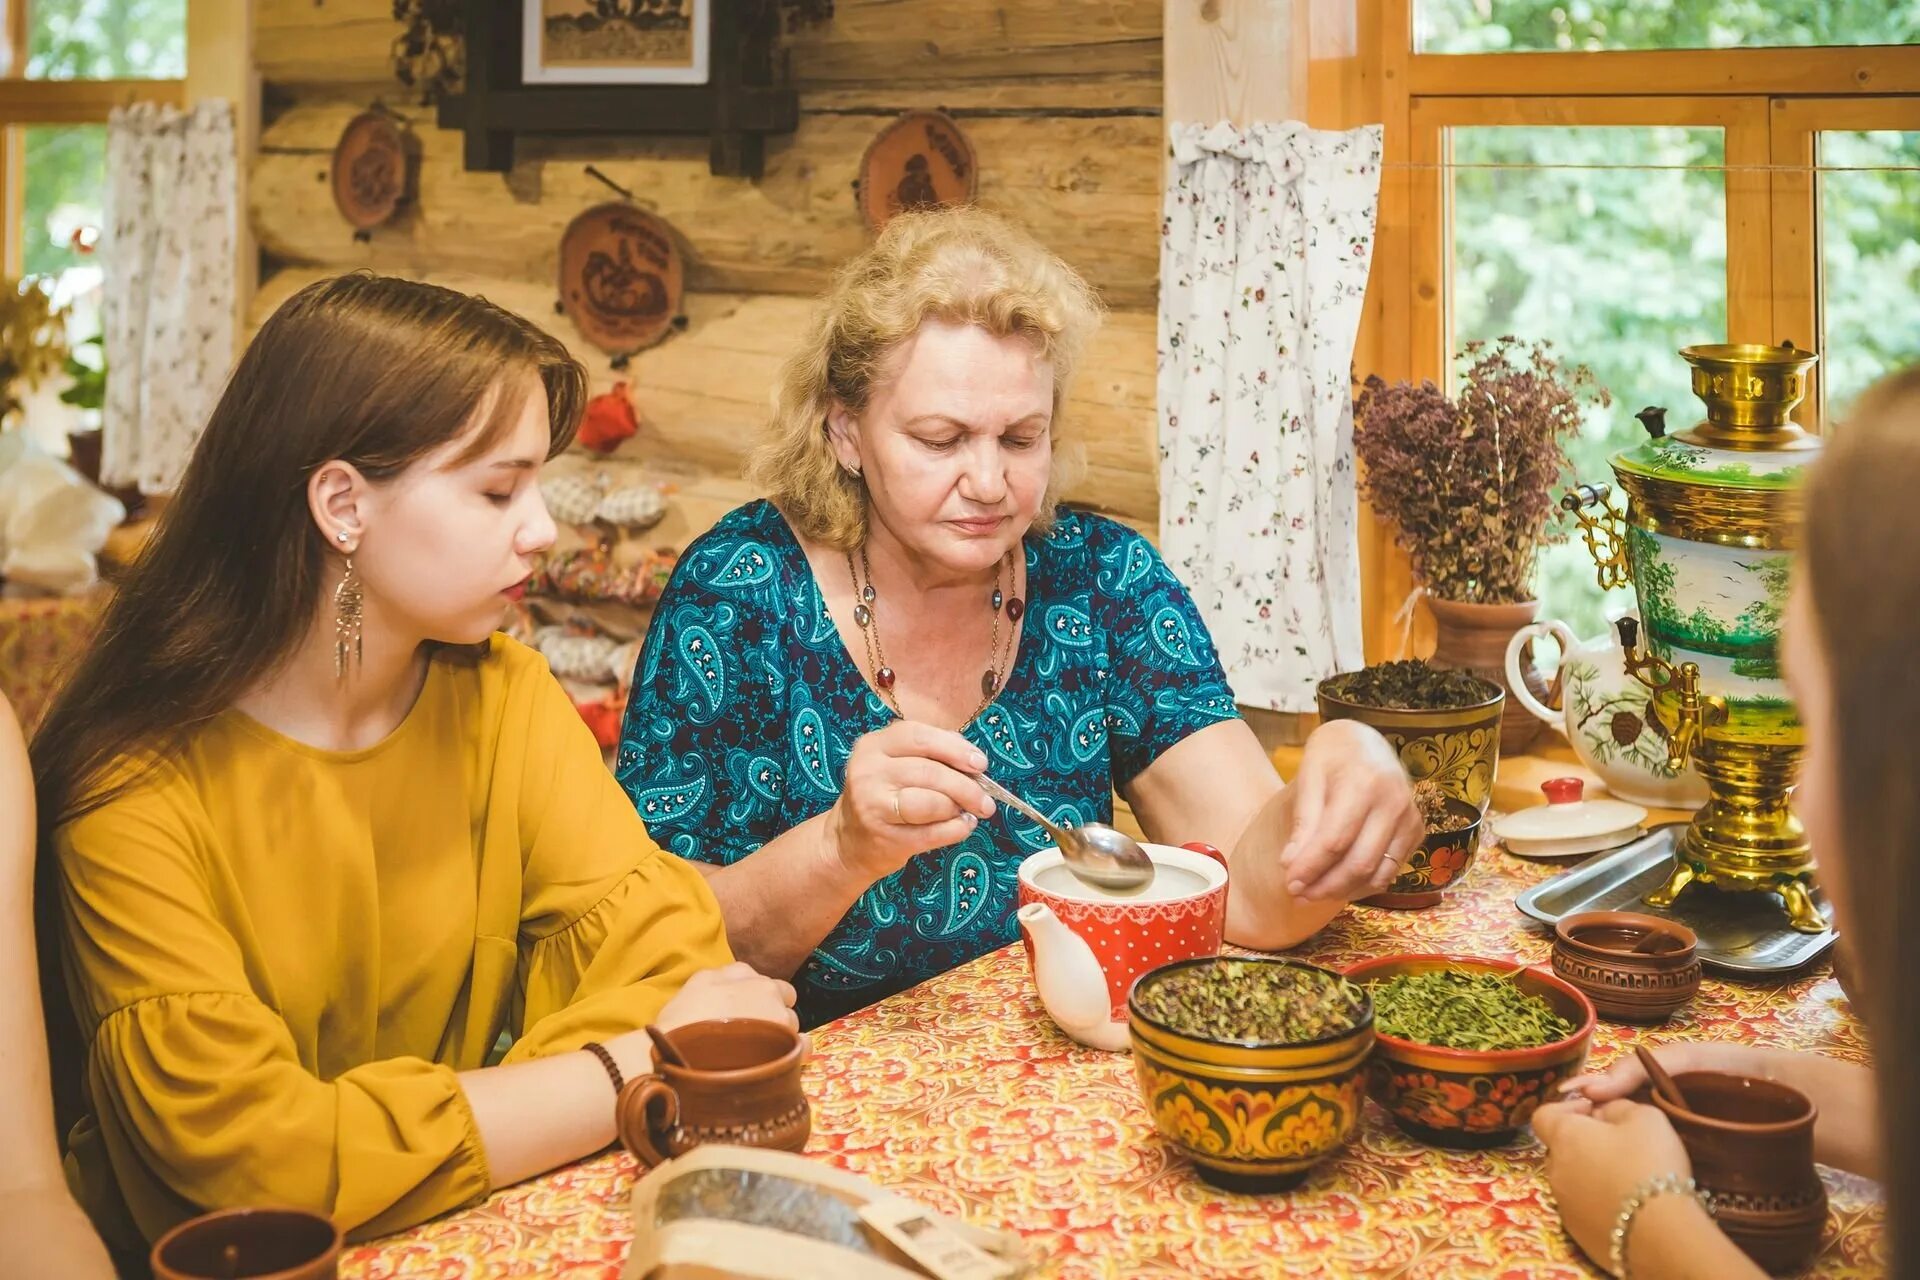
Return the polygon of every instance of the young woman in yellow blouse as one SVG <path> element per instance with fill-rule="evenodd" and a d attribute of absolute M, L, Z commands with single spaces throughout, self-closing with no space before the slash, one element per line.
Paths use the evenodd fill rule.
<path fill-rule="evenodd" d="M 186 1216 L 214 1207 L 274 1201 L 319 1210 L 359 1238 L 400 1229 L 608 1144 L 614 1138 L 612 1077 L 649 1068 L 643 1026 L 739 1015 L 792 1023 L 793 988 L 732 964 L 716 902 L 696 871 L 654 845 L 544 661 L 493 630 L 555 531 L 534 481 L 543 462 L 570 440 L 582 409 L 584 373 L 553 338 L 485 301 L 425 285 L 360 275 L 315 284 L 283 305 L 244 354 L 150 547 L 109 605 L 99 634 L 33 743 L 41 812 L 41 934 L 56 943 L 69 999 L 49 1004 L 56 1084 L 85 1083 L 68 1107 L 69 1178 L 110 1244 L 130 1252 Z"/>

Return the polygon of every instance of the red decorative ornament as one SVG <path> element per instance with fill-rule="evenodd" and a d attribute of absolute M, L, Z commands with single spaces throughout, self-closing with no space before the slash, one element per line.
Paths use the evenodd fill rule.
<path fill-rule="evenodd" d="M 881 666 L 876 672 L 876 680 L 882 690 L 891 691 L 895 683 L 896 677 L 893 669 L 889 666 Z"/>
<path fill-rule="evenodd" d="M 600 453 L 609 452 L 637 431 L 637 417 L 628 393 L 628 382 L 615 382 L 612 389 L 589 400 L 576 438 L 581 445 Z"/>
<path fill-rule="evenodd" d="M 1014 622 L 1018 622 L 1024 612 L 1025 606 L 1023 600 L 1017 596 L 1013 596 L 1006 602 L 1007 617 Z"/>

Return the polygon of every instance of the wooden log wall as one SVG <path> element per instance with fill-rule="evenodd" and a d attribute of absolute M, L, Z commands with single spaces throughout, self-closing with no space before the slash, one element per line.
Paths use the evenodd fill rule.
<path fill-rule="evenodd" d="M 523 139 L 511 174 L 467 173 L 458 133 L 436 129 L 431 109 L 413 105 L 390 76 L 391 0 L 252 0 L 265 120 L 250 180 L 251 221 L 267 265 L 250 317 L 256 324 L 299 286 L 339 270 L 365 266 L 481 293 L 554 331 L 588 364 L 598 390 L 622 375 L 632 382 L 645 427 L 622 451 L 697 476 L 685 490 L 707 496 L 713 517 L 744 495 L 738 464 L 764 422 L 775 374 L 831 271 L 868 241 L 850 190 L 866 142 L 895 113 L 936 106 L 955 113 L 979 154 L 982 204 L 1018 218 L 1086 275 L 1113 310 L 1075 385 L 1064 430 L 1085 453 L 1084 474 L 1069 495 L 1151 532 L 1158 518 L 1154 398 L 1159 196 L 1161 183 L 1161 0 L 838 0 L 833 21 L 788 38 L 803 114 L 796 134 L 770 139 L 761 181 L 712 177 L 704 138 Z M 686 327 L 617 373 L 554 310 L 558 235 L 576 212 L 613 195 L 585 171 L 590 163 L 678 228 L 687 265 Z M 345 123 L 377 97 L 408 116 L 423 145 L 418 208 L 360 243 L 334 211 L 326 175 L 330 153 Z M 680 513 L 684 539 L 710 518 L 705 507 Z"/>

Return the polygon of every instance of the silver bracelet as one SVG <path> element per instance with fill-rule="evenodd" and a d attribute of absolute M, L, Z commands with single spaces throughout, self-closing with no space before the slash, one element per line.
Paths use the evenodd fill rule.
<path fill-rule="evenodd" d="M 1673 1174 L 1663 1174 L 1647 1179 L 1632 1191 L 1623 1203 L 1610 1234 L 1610 1274 L 1622 1280 L 1627 1277 L 1627 1247 L 1629 1234 L 1636 1216 L 1648 1203 L 1664 1195 L 1681 1194 L 1692 1196 L 1711 1216 L 1714 1209 L 1710 1195 L 1698 1187 L 1694 1179 Z"/>

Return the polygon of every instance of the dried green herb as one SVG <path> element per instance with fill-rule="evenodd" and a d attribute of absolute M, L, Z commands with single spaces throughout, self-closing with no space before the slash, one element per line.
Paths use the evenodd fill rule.
<path fill-rule="evenodd" d="M 1418 974 L 1405 974 L 1367 984 L 1375 1005 L 1378 1031 L 1423 1045 L 1479 1051 L 1526 1049 L 1553 1043 L 1572 1034 L 1573 1024 L 1559 1015 L 1548 1001 L 1521 989 L 1505 975 L 1442 968 Z"/>
<path fill-rule="evenodd" d="M 1367 997 L 1360 988 L 1338 976 L 1293 964 L 1223 959 L 1208 964 L 1187 966 L 1144 982 L 1134 998 L 1143 1014 L 1184 1035 L 1213 1040 L 1303 1043 L 1350 1030 L 1366 1018 Z"/>
<path fill-rule="evenodd" d="M 1331 696 L 1356 705 L 1381 709 L 1454 709 L 1484 704 L 1500 692 L 1498 686 L 1468 671 L 1434 667 L 1419 658 L 1382 663 L 1328 678 L 1320 687 Z"/>

